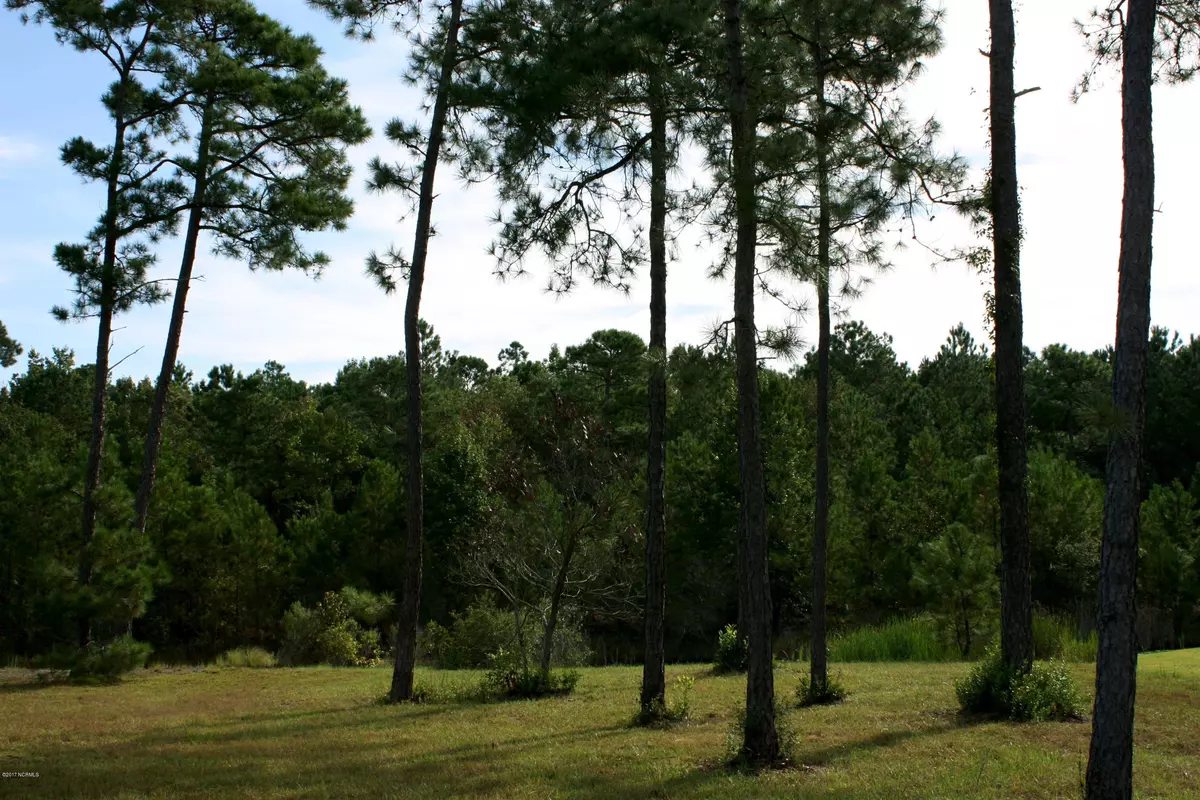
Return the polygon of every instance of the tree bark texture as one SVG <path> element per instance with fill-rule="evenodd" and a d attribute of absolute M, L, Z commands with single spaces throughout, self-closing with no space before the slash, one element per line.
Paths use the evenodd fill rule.
<path fill-rule="evenodd" d="M 818 251 L 816 280 L 819 312 L 817 396 L 816 401 L 816 449 L 813 547 L 813 591 L 810 684 L 815 695 L 821 696 L 828 686 L 827 641 L 827 563 L 829 522 L 830 358 L 830 317 L 831 227 L 830 169 L 828 162 L 828 131 L 826 123 L 826 107 L 824 62 L 818 21 L 815 30 L 816 39 L 812 48 L 815 66 L 816 149 L 819 212 L 818 221 Z"/>
<path fill-rule="evenodd" d="M 1033 658 L 1032 613 L 1028 516 L 1026 427 L 1024 403 L 1023 325 L 1019 262 L 1021 233 L 1016 148 L 1014 69 L 1015 27 L 1011 0 L 991 0 L 990 102 L 992 158 L 991 210 L 993 222 L 996 427 L 1001 558 L 1001 654 L 1006 667 L 1013 672 L 1029 672 Z"/>
<path fill-rule="evenodd" d="M 742 544 L 739 571 L 745 579 L 743 618 L 748 649 L 748 667 L 745 726 L 741 757 L 750 764 L 763 765 L 777 761 L 781 751 L 775 723 L 771 628 L 772 615 L 769 576 L 765 480 L 762 454 L 756 335 L 754 308 L 756 277 L 755 263 L 757 231 L 755 146 L 756 126 L 750 107 L 748 83 L 745 72 L 740 0 L 724 0 L 725 27 L 730 83 L 730 111 L 736 215 L 736 239 L 734 305 L 737 384 L 740 497 L 739 529 Z"/>
<path fill-rule="evenodd" d="M 651 280 L 648 406 L 649 426 L 647 522 L 646 527 L 645 647 L 641 702 L 642 713 L 647 714 L 665 706 L 666 516 L 666 444 L 667 398 L 666 284 L 667 280 L 666 232 L 667 176 L 667 123 L 661 76 L 654 71 L 649 75 L 651 132 L 650 273 Z"/>
<path fill-rule="evenodd" d="M 463 4 L 463 0 L 452 0 L 446 41 L 427 143 L 419 193 L 415 238 L 404 319 L 407 397 L 407 481 L 405 572 L 398 626 L 396 661 L 389 695 L 392 703 L 412 700 L 423 568 L 423 475 L 422 372 L 419 311 L 427 258 L 436 173 L 448 109 L 450 87 L 456 62 Z"/>
<path fill-rule="evenodd" d="M 1144 422 L 1150 312 L 1154 177 L 1154 155 L 1152 137 L 1152 87 L 1156 3 L 1152 0 L 1127 0 L 1123 38 L 1123 145 L 1124 183 L 1115 352 L 1113 362 L 1112 406 L 1118 423 L 1110 433 L 1106 467 L 1105 522 L 1101 558 L 1095 703 L 1086 786 L 1088 800 L 1106 800 L 1132 797 L 1134 711 L 1136 683 L 1137 647 L 1135 628 L 1135 597 L 1140 515 L 1140 468 Z"/>

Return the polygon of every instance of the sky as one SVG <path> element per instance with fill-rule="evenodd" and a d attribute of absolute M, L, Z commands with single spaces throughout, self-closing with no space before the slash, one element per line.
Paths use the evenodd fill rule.
<path fill-rule="evenodd" d="M 1041 87 L 1018 100 L 1018 155 L 1025 230 L 1023 265 L 1026 345 L 1036 350 L 1057 342 L 1088 351 L 1113 343 L 1121 197 L 1119 76 L 1108 72 L 1100 87 L 1074 104 L 1070 92 L 1090 60 L 1072 20 L 1086 16 L 1095 0 L 1025 1 L 1017 7 L 1017 88 Z M 72 347 L 80 364 L 94 361 L 95 322 L 59 323 L 48 310 L 72 301 L 70 280 L 50 260 L 55 243 L 80 240 L 101 214 L 102 189 L 82 183 L 57 160 L 60 145 L 77 134 L 107 140 L 107 121 L 99 100 L 110 78 L 96 58 L 61 47 L 46 28 L 22 25 L 15 13 L 0 13 L 0 195 L 0 319 L 28 351 Z M 224 362 L 248 372 L 274 359 L 303 381 L 330 381 L 347 360 L 402 352 L 403 296 L 385 296 L 363 272 L 365 255 L 395 245 L 410 253 L 413 230 L 400 198 L 366 194 L 363 167 L 373 155 L 400 156 L 380 135 L 352 151 L 356 213 L 345 232 L 312 237 L 333 262 L 317 282 L 299 273 L 258 273 L 203 252 L 189 296 L 180 360 L 199 375 Z M 545 266 L 531 261 L 529 278 L 499 282 L 485 248 L 494 237 L 494 198 L 489 185 L 466 188 L 449 169 L 440 172 L 422 314 L 441 336 L 444 347 L 495 361 L 499 350 L 515 339 L 540 358 L 553 346 L 579 343 L 595 330 L 616 327 L 648 335 L 649 283 L 640 279 L 628 295 L 586 286 L 561 299 L 545 293 Z M 1155 89 L 1156 205 L 1152 315 L 1154 325 L 1200 334 L 1200 275 L 1192 226 L 1200 215 L 1200 197 L 1195 192 L 1195 131 L 1200 121 L 1200 85 Z M 843 313 L 893 337 L 898 356 L 913 366 L 934 353 L 959 321 L 985 340 L 982 279 L 959 264 L 940 264 L 922 247 L 910 242 L 892 254 L 894 265 Z M 987 43 L 987 3 L 982 0 L 946 0 L 945 46 L 905 95 L 913 118 L 936 117 L 942 126 L 941 149 L 964 156 L 976 170 L 986 168 Z M 349 81 L 351 100 L 361 106 L 376 132 L 392 117 L 420 119 L 420 95 L 398 79 L 406 61 L 404 40 L 387 36 L 367 44 L 343 38 L 341 28 L 298 0 L 261 0 L 258 6 L 300 32 L 311 33 L 325 50 L 327 70 Z M 701 342 L 714 324 L 731 316 L 732 284 L 707 278 L 712 256 L 682 231 L 668 272 L 669 344 Z M 117 374 L 139 378 L 157 373 L 169 318 L 169 303 L 119 316 L 112 354 Z M 965 223 L 946 212 L 920 225 L 921 242 L 942 249 L 977 243 Z M 170 277 L 178 267 L 179 242 L 163 244 L 155 277 Z M 789 312 L 766 299 L 759 300 L 760 325 L 786 321 Z M 815 342 L 815 315 L 800 321 L 806 342 Z M 671 184 L 686 187 L 695 177 L 680 169 Z M 14 374 L 0 369 L 0 383 Z"/>

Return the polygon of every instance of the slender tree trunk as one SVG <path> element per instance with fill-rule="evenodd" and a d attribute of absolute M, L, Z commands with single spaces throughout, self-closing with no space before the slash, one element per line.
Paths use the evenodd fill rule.
<path fill-rule="evenodd" d="M 755 120 L 750 108 L 748 84 L 745 73 L 740 0 L 724 0 L 725 24 L 730 82 L 730 113 L 737 230 L 736 237 L 734 305 L 737 382 L 740 495 L 739 525 L 742 543 L 739 570 L 746 579 L 744 613 L 749 651 L 746 697 L 746 720 L 741 757 L 749 763 L 762 765 L 777 761 L 781 751 L 775 723 L 771 627 L 772 616 L 769 576 L 765 479 L 761 445 L 761 428 L 754 305 L 756 279 L 755 260 L 757 229 L 756 206 Z"/>
<path fill-rule="evenodd" d="M 812 48 L 815 63 L 816 149 L 819 212 L 818 229 L 818 272 L 816 279 L 819 311 L 818 362 L 816 411 L 815 506 L 814 510 L 812 638 L 810 669 L 810 682 L 815 696 L 822 696 L 828 686 L 827 643 L 827 564 L 829 517 L 829 451 L 830 337 L 831 207 L 826 112 L 824 61 L 818 19 L 814 28 L 816 40 Z"/>
<path fill-rule="evenodd" d="M 578 540 L 579 533 L 574 536 L 568 543 L 551 594 L 551 603 L 549 612 L 545 620 L 542 650 L 540 664 L 540 670 L 543 680 L 548 681 L 550 673 L 553 650 L 553 638 L 561 608 L 561 601 L 566 585 L 566 581 Z"/>
<path fill-rule="evenodd" d="M 451 14 L 422 172 L 414 246 L 404 319 L 407 398 L 407 452 L 408 456 L 405 569 L 404 583 L 398 628 L 397 651 L 390 693 L 392 703 L 412 700 L 423 565 L 423 481 L 422 368 L 419 329 L 419 308 L 423 286 L 430 234 L 436 172 L 448 110 L 450 86 L 456 61 L 463 0 L 451 0 Z"/>
<path fill-rule="evenodd" d="M 167 339 L 157 381 L 144 448 L 142 472 L 135 501 L 136 526 L 141 535 L 145 533 L 150 501 L 154 486 L 170 389 L 178 357 L 186 309 L 186 303 L 198 247 L 199 236 L 205 213 L 212 132 L 212 102 L 210 98 L 203 111 L 197 149 L 196 177 L 190 205 L 183 252 L 174 295 Z"/>
<path fill-rule="evenodd" d="M 1016 157 L 1014 70 L 1015 32 L 1011 0 L 991 0 L 990 102 L 992 158 L 991 212 L 993 217 L 996 426 L 1001 555 L 1001 656 L 1007 668 L 1015 672 L 1028 672 L 1033 660 L 1032 613 L 1028 519 L 1026 426 L 1024 402 L 1024 357 L 1022 306 L 1019 265 L 1021 232 Z"/>
<path fill-rule="evenodd" d="M 1135 597 L 1140 515 L 1140 468 L 1145 412 L 1145 394 L 1149 336 L 1154 184 L 1154 157 L 1152 137 L 1152 80 L 1156 3 L 1152 0 L 1127 0 L 1123 37 L 1123 141 L 1124 185 L 1116 339 L 1113 368 L 1112 404 L 1120 424 L 1110 432 L 1106 469 L 1105 528 L 1102 543 L 1095 702 L 1086 789 L 1089 800 L 1132 797 L 1133 739 L 1137 654 L 1135 626 Z"/>
<path fill-rule="evenodd" d="M 92 544 L 95 534 L 97 517 L 95 495 L 100 488 L 106 428 L 108 376 L 115 297 L 120 180 L 125 148 L 126 126 L 124 122 L 126 75 L 117 88 L 116 128 L 107 179 L 104 244 L 98 331 L 92 401 L 92 413 L 89 450 L 82 495 L 82 533 L 78 561 L 78 584 L 84 592 L 91 587 L 93 568 Z M 92 641 L 92 620 L 89 598 L 85 598 L 77 619 L 77 640 L 80 647 L 87 647 Z"/>
<path fill-rule="evenodd" d="M 648 491 L 646 541 L 645 653 L 640 707 L 645 715 L 665 706 L 666 514 L 666 444 L 667 396 L 666 290 L 667 274 L 666 241 L 667 169 L 667 123 L 661 76 L 656 70 L 649 74 L 651 133 L 651 197 L 649 238 L 651 260 L 649 412 Z"/>
<path fill-rule="evenodd" d="M 83 489 L 82 512 L 82 535 L 78 563 L 78 585 L 85 590 L 91 587 L 93 568 L 91 548 L 96 528 L 95 494 L 100 487 L 106 424 L 108 379 L 113 310 L 111 269 L 105 268 L 106 277 L 102 292 L 93 387 L 93 402 L 89 452 Z M 89 599 L 85 598 L 79 614 L 77 635 L 79 647 L 86 647 L 92 642 L 92 619 Z"/>

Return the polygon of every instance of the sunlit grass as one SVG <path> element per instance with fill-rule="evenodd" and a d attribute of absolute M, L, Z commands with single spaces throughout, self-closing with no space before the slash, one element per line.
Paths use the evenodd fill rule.
<path fill-rule="evenodd" d="M 142 672 L 116 686 L 32 686 L 24 672 L 0 673 L 0 756 L 4 771 L 38 772 L 40 778 L 4 779 L 0 795 L 25 797 L 508 798 L 1024 797 L 1077 797 L 1091 728 L 1078 722 L 1025 725 L 965 721 L 956 714 L 953 681 L 968 670 L 965 664 L 875 664 L 841 664 L 837 670 L 850 695 L 843 704 L 787 711 L 787 721 L 797 734 L 795 769 L 754 776 L 726 773 L 718 764 L 744 691 L 744 676 L 713 677 L 706 666 L 668 668 L 668 686 L 677 674 L 692 674 L 691 722 L 659 730 L 632 727 L 641 672 L 636 668 L 587 669 L 572 697 L 485 705 L 469 702 L 394 707 L 379 704 L 391 678 L 387 669 L 210 669 Z M 1142 656 L 1138 692 L 1136 783 L 1139 795 L 1160 797 L 1200 796 L 1200 650 Z M 478 673 L 422 671 L 420 679 L 444 696 L 466 696 Z M 776 695 L 789 703 L 806 665 L 779 664 Z M 1091 694 L 1092 666 L 1071 666 L 1083 689 Z"/>

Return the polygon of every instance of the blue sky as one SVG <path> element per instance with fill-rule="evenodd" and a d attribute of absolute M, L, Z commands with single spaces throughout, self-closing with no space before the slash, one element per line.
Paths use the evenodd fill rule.
<path fill-rule="evenodd" d="M 1019 101 L 1018 130 L 1026 232 L 1024 259 L 1027 343 L 1036 349 L 1056 341 L 1091 350 L 1113 341 L 1121 185 L 1118 79 L 1076 104 L 1069 102 L 1070 89 L 1088 61 L 1071 20 L 1087 13 L 1092 0 L 1023 3 L 1018 9 L 1018 85 L 1043 87 Z M 96 59 L 62 48 L 46 28 L 21 25 L 15 13 L 0 13 L 0 318 L 28 350 L 68 346 L 83 363 L 94 357 L 94 324 L 54 322 L 47 310 L 70 301 L 70 283 L 49 260 L 55 242 L 77 240 L 95 223 L 102 200 L 95 186 L 84 186 L 58 162 L 57 148 L 73 135 L 107 137 L 107 124 L 98 100 L 109 78 Z M 241 265 L 203 255 L 190 299 L 180 359 L 199 375 L 220 362 L 250 370 L 273 358 L 306 380 L 329 380 L 347 359 L 395 353 L 402 349 L 402 297 L 384 297 L 362 273 L 364 255 L 392 244 L 411 249 L 411 230 L 398 199 L 365 195 L 361 170 L 352 183 L 359 210 L 346 233 L 314 237 L 334 259 L 326 276 L 316 282 L 297 274 L 252 274 Z M 601 327 L 624 327 L 646 335 L 648 288 L 640 282 L 628 297 L 587 287 L 561 300 L 542 292 L 544 269 L 532 262 L 530 279 L 498 284 L 485 248 L 492 237 L 493 198 L 487 186 L 466 190 L 449 170 L 442 172 L 423 312 L 448 347 L 494 360 L 498 350 L 515 338 L 540 357 L 553 343 L 572 344 Z M 1194 132 L 1200 124 L 1200 86 L 1157 89 L 1155 124 L 1158 176 L 1153 313 L 1155 324 L 1200 333 L 1200 279 L 1192 230 L 1200 205 L 1194 193 Z M 847 314 L 893 336 L 900 357 L 914 363 L 935 352 L 950 327 L 960 321 L 982 336 L 982 288 L 979 278 L 954 265 L 932 269 L 928 253 L 912 246 L 895 253 L 896 270 L 880 277 Z M 937 116 L 944 127 L 943 145 L 985 165 L 987 64 L 977 51 L 987 45 L 986 2 L 948 2 L 945 51 L 933 59 L 907 98 L 915 117 Z M 347 41 L 338 27 L 297 0 L 263 0 L 259 8 L 319 40 L 330 72 L 350 80 L 351 94 L 378 131 L 391 116 L 417 117 L 420 97 L 398 81 L 406 52 L 404 41 L 385 35 L 372 45 Z M 669 273 L 670 342 L 700 341 L 709 325 L 729 315 L 730 286 L 705 277 L 710 258 L 693 232 L 681 232 Z M 112 356 L 125 359 L 117 373 L 140 377 L 157 372 L 169 311 L 164 305 L 120 317 Z M 970 231 L 948 213 L 922 228 L 922 238 L 943 247 L 971 242 Z M 378 137 L 351 154 L 359 168 L 374 154 L 395 155 Z M 177 266 L 178 243 L 161 248 L 159 274 L 169 277 Z M 763 301 L 761 317 L 780 322 L 787 313 Z M 692 178 L 683 170 L 672 179 L 685 187 Z"/>

